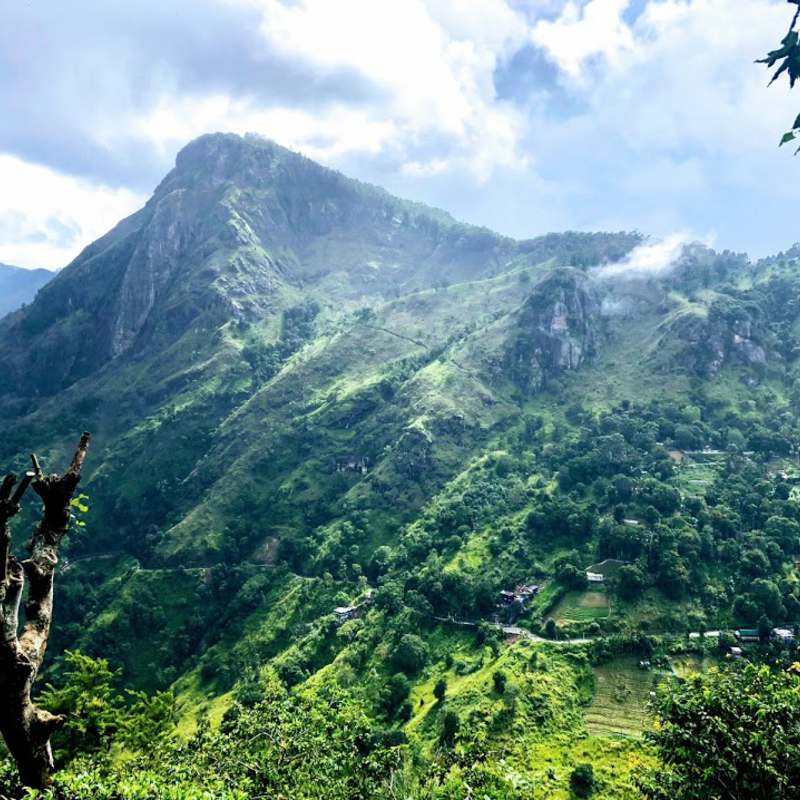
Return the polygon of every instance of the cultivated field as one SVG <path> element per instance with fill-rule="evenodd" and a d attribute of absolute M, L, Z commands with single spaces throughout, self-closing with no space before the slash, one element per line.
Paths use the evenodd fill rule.
<path fill-rule="evenodd" d="M 589 623 L 607 618 L 610 614 L 610 609 L 608 597 L 604 591 L 573 591 L 564 596 L 549 616 L 553 618 L 557 624 L 562 625 L 572 623 Z"/>
<path fill-rule="evenodd" d="M 594 699 L 584 712 L 584 720 L 590 732 L 597 735 L 620 735 L 638 737 L 652 724 L 646 709 L 650 694 L 666 676 L 638 668 L 638 660 L 634 657 L 619 657 L 608 663 L 594 668 Z"/>

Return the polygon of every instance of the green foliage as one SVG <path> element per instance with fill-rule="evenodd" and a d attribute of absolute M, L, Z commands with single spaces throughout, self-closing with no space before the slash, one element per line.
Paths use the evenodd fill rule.
<path fill-rule="evenodd" d="M 288 695 L 278 682 L 268 681 L 264 688 L 264 701 L 250 710 L 234 705 L 218 730 L 204 722 L 185 745 L 161 737 L 158 746 L 142 758 L 113 765 L 88 761 L 57 775 L 52 800 L 136 800 L 158 798 L 165 800 L 196 800 L 212 797 L 222 800 L 242 800 L 265 796 L 317 800 L 322 786 L 329 800 L 370 800 L 381 795 L 386 780 L 399 763 L 400 747 L 373 742 L 372 728 L 362 707 L 347 693 L 329 685 Z M 152 730 L 152 718 L 164 716 L 153 712 L 152 703 L 137 704 L 140 712 L 149 718 L 139 731 Z M 14 786 L 7 764 L 0 767 L 10 778 L 8 785 Z M 161 699 L 156 705 L 169 705 Z"/>
<path fill-rule="evenodd" d="M 129 691 L 132 702 L 120 729 L 120 741 L 127 748 L 133 751 L 152 756 L 174 733 L 176 717 L 175 697 L 172 692 L 159 692 L 150 697 L 146 693 Z"/>
<path fill-rule="evenodd" d="M 461 729 L 461 721 L 458 713 L 452 710 L 446 710 L 443 717 L 441 739 L 444 744 L 451 745 L 455 742 L 456 737 Z"/>
<path fill-rule="evenodd" d="M 776 800 L 793 796 L 800 779 L 800 678 L 795 674 L 749 664 L 741 668 L 731 668 L 691 677 L 684 683 L 667 683 L 660 689 L 654 705 L 659 724 L 648 736 L 661 760 L 657 767 L 641 774 L 639 783 L 643 796 L 651 800 L 705 800 L 712 797 L 728 800 L 743 797 L 756 797 Z"/>
<path fill-rule="evenodd" d="M 418 635 L 408 633 L 403 635 L 393 651 L 392 658 L 396 666 L 408 674 L 413 675 L 419 672 L 426 664 L 428 657 L 428 647 L 425 643 Z"/>
<path fill-rule="evenodd" d="M 770 85 L 785 73 L 792 89 L 800 76 L 800 34 L 796 28 L 800 14 L 800 0 L 788 0 L 789 4 L 797 5 L 798 9 L 795 13 L 788 33 L 781 42 L 781 47 L 770 52 L 765 58 L 756 63 L 764 63 L 770 70 L 778 64 L 778 68 L 771 78 Z M 800 114 L 790 130 L 781 139 L 781 145 L 794 140 L 800 132 Z"/>
<path fill-rule="evenodd" d="M 120 677 L 120 670 L 112 671 L 105 659 L 94 660 L 78 652 L 67 652 L 65 656 L 66 668 L 64 685 L 60 690 L 49 684 L 39 698 L 40 706 L 54 714 L 64 714 L 67 719 L 65 727 L 53 737 L 54 756 L 59 764 L 67 763 L 82 755 L 105 754 L 109 752 L 124 715 L 122 698 L 114 691 L 113 682 Z"/>
<path fill-rule="evenodd" d="M 591 764 L 580 764 L 575 767 L 570 776 L 570 788 L 573 795 L 577 798 L 588 798 L 593 794 L 596 788 L 596 781 L 593 768 Z"/>

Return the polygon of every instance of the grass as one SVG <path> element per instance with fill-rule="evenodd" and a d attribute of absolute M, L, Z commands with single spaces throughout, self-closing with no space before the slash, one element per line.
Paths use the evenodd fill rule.
<path fill-rule="evenodd" d="M 549 616 L 559 625 L 563 625 L 571 623 L 588 623 L 609 618 L 611 611 L 608 596 L 604 591 L 592 590 L 588 591 L 573 591 L 564 596 Z"/>
<path fill-rule="evenodd" d="M 709 655 L 686 654 L 670 658 L 670 665 L 673 671 L 678 678 L 685 678 L 692 674 L 700 672 L 705 673 L 712 667 L 717 666 L 719 662 L 717 658 Z"/>
<path fill-rule="evenodd" d="M 594 697 L 591 703 L 584 711 L 584 721 L 590 732 L 596 735 L 616 735 L 639 737 L 652 722 L 647 710 L 649 695 L 663 679 L 664 675 L 646 670 L 639 669 L 636 657 L 622 657 L 593 668 L 594 688 Z"/>

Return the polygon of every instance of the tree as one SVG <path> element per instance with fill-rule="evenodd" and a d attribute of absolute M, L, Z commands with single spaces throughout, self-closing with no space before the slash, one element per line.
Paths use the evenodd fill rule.
<path fill-rule="evenodd" d="M 29 787 L 37 789 L 47 788 L 51 784 L 54 766 L 50 737 L 66 725 L 66 718 L 33 705 L 31 691 L 46 652 L 53 615 L 53 587 L 59 545 L 69 529 L 73 496 L 81 480 L 81 471 L 91 437 L 84 433 L 69 469 L 63 476 L 42 474 L 36 455 L 32 456 L 34 471 L 28 473 L 11 496 L 18 476 L 9 473 L 0 487 L 0 619 L 3 633 L 0 643 L 0 731 L 18 768 L 22 782 Z M 44 505 L 42 519 L 34 530 L 28 546 L 30 557 L 21 563 L 12 553 L 9 521 L 19 513 L 22 497 L 30 483 Z M 19 609 L 26 582 L 28 591 L 23 624 L 20 631 Z"/>
<path fill-rule="evenodd" d="M 781 42 L 781 47 L 768 53 L 767 57 L 756 62 L 766 64 L 768 69 L 772 69 L 776 64 L 781 63 L 770 81 L 770 85 L 778 79 L 782 74 L 786 73 L 792 89 L 800 76 L 800 34 L 797 29 L 797 25 L 800 18 L 800 0 L 787 0 L 788 3 L 798 6 L 797 10 L 794 14 L 788 33 Z M 798 115 L 793 124 L 792 129 L 783 135 L 780 144 L 782 145 L 794 140 L 800 135 L 800 115 Z M 800 148 L 796 151 L 800 153 Z"/>
<path fill-rule="evenodd" d="M 452 744 L 461 728 L 461 719 L 455 711 L 449 710 L 444 713 L 442 733 L 441 738 L 443 743 L 448 744 Z"/>
<path fill-rule="evenodd" d="M 151 753 L 168 738 L 172 735 L 175 728 L 175 697 L 172 691 L 158 692 L 151 697 L 144 692 L 128 691 L 133 702 L 121 725 L 121 739 L 126 746 L 142 753 Z"/>
<path fill-rule="evenodd" d="M 566 564 L 559 572 L 558 577 L 565 587 L 577 590 L 586 589 L 588 582 L 585 572 L 579 568 L 570 564 Z"/>
<path fill-rule="evenodd" d="M 498 693 L 503 694 L 505 691 L 507 683 L 507 675 L 503 670 L 498 670 L 494 672 L 492 677 L 494 686 Z"/>
<path fill-rule="evenodd" d="M 426 665 L 428 654 L 428 647 L 419 636 L 412 634 L 404 634 L 395 648 L 393 652 L 393 660 L 396 665 L 407 674 L 412 675 L 420 671 Z"/>
<path fill-rule="evenodd" d="M 408 679 L 401 673 L 397 673 L 389 679 L 383 699 L 383 706 L 386 712 L 387 716 L 393 715 L 403 704 L 408 699 L 410 692 L 410 685 Z"/>
<path fill-rule="evenodd" d="M 596 786 L 596 781 L 593 768 L 591 764 L 580 764 L 575 767 L 570 776 L 570 788 L 573 795 L 578 798 L 588 798 L 594 793 Z"/>
<path fill-rule="evenodd" d="M 446 678 L 442 677 L 436 683 L 434 687 L 434 695 L 437 700 L 441 703 L 445 698 L 448 684 Z"/>
<path fill-rule="evenodd" d="M 644 770 L 636 777 L 639 788 L 646 800 L 691 800 L 755 798 L 762 800 L 780 800 L 795 796 L 800 782 L 800 679 L 796 674 L 771 670 L 768 666 L 748 664 L 743 668 L 714 669 L 706 676 L 695 674 L 682 683 L 670 682 L 663 684 L 654 703 L 657 722 L 655 729 L 645 735 L 655 747 L 660 763 Z"/>
<path fill-rule="evenodd" d="M 121 674 L 120 670 L 112 671 L 105 659 L 95 660 L 78 652 L 66 652 L 66 660 L 69 668 L 64 686 L 58 689 L 49 684 L 40 697 L 40 706 L 53 714 L 65 716 L 66 722 L 63 729 L 54 738 L 55 755 L 60 763 L 67 762 L 80 755 L 108 752 L 119 725 L 121 698 L 113 693 L 112 684 Z"/>
<path fill-rule="evenodd" d="M 627 600 L 632 600 L 638 596 L 644 588 L 646 580 L 644 575 L 640 569 L 634 565 L 624 565 L 620 568 L 618 576 L 620 596 Z"/>

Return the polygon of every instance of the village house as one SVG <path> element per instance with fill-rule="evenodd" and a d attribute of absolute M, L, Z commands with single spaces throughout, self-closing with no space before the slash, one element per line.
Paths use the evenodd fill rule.
<path fill-rule="evenodd" d="M 734 646 L 730 648 L 730 654 L 732 658 L 743 658 L 743 653 L 742 648 Z"/>
<path fill-rule="evenodd" d="M 772 636 L 773 640 L 789 645 L 794 641 L 795 635 L 793 630 L 786 628 L 774 628 L 772 631 Z"/>
<path fill-rule="evenodd" d="M 499 594 L 500 599 L 501 603 L 505 605 L 509 605 L 514 602 L 515 598 L 515 593 L 510 590 L 501 590 Z"/>
<path fill-rule="evenodd" d="M 743 629 L 735 632 L 735 635 L 738 640 L 743 643 L 758 643 L 760 640 L 760 636 L 757 629 Z"/>
<path fill-rule="evenodd" d="M 719 631 L 708 631 L 704 633 L 703 632 L 702 636 L 709 639 L 712 638 L 720 638 L 721 632 Z M 692 632 L 688 635 L 690 639 L 697 639 L 701 638 L 701 632 Z"/>
<path fill-rule="evenodd" d="M 603 583 L 605 579 L 603 574 L 586 571 L 586 576 L 589 583 Z"/>
<path fill-rule="evenodd" d="M 367 474 L 369 467 L 369 459 L 362 457 L 351 457 L 345 460 L 337 461 L 333 463 L 334 470 L 339 473 L 346 472 L 355 472 L 361 474 Z"/>
<path fill-rule="evenodd" d="M 508 590 L 502 590 L 498 593 L 501 604 L 506 605 L 510 605 L 516 603 L 523 605 L 536 596 L 541 592 L 542 587 L 534 584 L 521 584 L 516 587 L 514 591 Z"/>
<path fill-rule="evenodd" d="M 337 624 L 341 625 L 349 620 L 359 618 L 365 605 L 370 604 L 374 602 L 376 593 L 374 588 L 369 587 L 364 598 L 354 606 L 338 607 L 334 609 L 334 613 Z"/>
<path fill-rule="evenodd" d="M 523 604 L 535 597 L 541 592 L 541 587 L 538 585 L 530 585 L 524 584 L 517 587 L 515 592 L 516 600 Z"/>
<path fill-rule="evenodd" d="M 356 618 L 360 615 L 360 606 L 350 606 L 346 607 L 338 607 L 333 610 L 336 618 L 337 624 L 341 625 L 348 620 Z"/>

